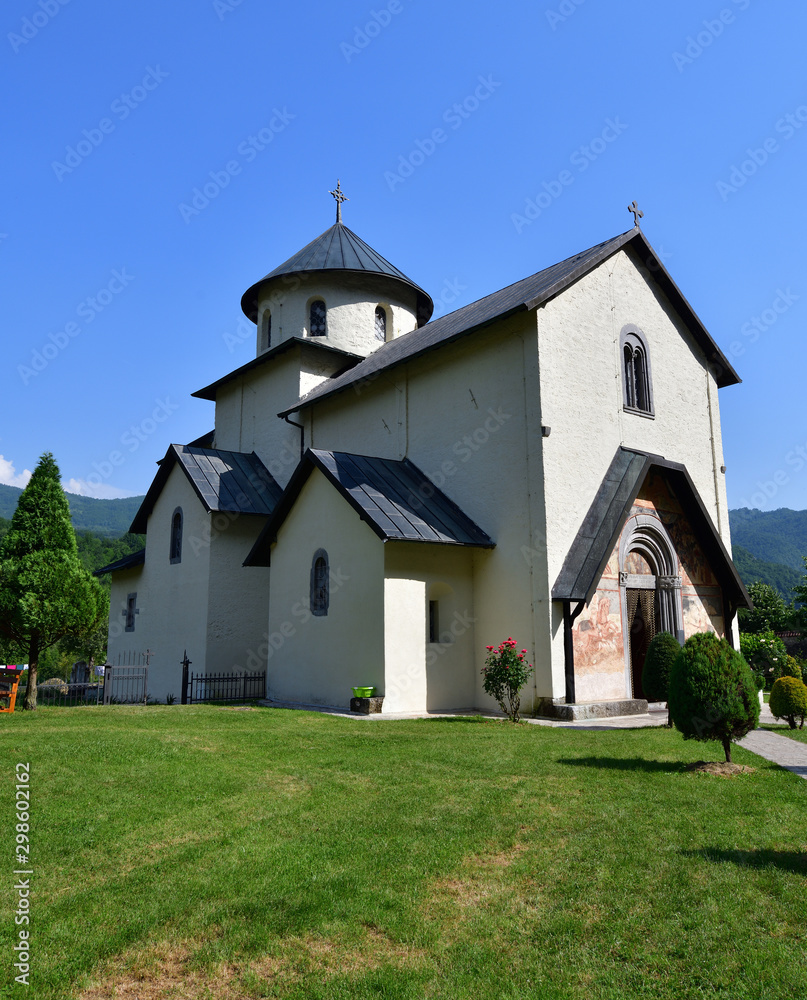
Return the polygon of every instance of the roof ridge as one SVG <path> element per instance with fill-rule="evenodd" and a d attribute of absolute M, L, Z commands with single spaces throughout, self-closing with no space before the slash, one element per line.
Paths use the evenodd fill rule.
<path fill-rule="evenodd" d="M 640 229 L 634 228 L 562 260 L 440 317 L 406 334 L 384 344 L 347 372 L 319 384 L 278 416 L 285 416 L 364 379 L 375 378 L 384 371 L 421 355 L 514 313 L 535 308 L 549 301 L 622 248 L 638 240 L 658 264 L 652 276 L 680 314 L 710 362 L 718 365 L 717 386 L 736 384 L 740 379 L 675 283 Z"/>

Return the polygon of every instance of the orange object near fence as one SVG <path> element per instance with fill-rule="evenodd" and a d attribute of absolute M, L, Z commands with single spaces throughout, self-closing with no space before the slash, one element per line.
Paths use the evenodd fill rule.
<path fill-rule="evenodd" d="M 9 712 L 14 712 L 17 693 L 20 677 L 25 667 L 17 665 L 0 665 L 0 702 L 8 700 L 8 707 L 0 707 L 0 713 Z"/>

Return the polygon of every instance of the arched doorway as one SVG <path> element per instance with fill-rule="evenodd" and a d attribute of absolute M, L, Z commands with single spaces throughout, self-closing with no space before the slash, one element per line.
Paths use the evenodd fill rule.
<path fill-rule="evenodd" d="M 681 581 L 678 572 L 678 561 L 671 541 L 660 520 L 649 515 L 636 515 L 628 521 L 620 546 L 620 586 L 623 612 L 626 689 L 628 697 L 644 698 L 641 677 L 647 650 L 654 636 L 660 631 L 668 631 L 682 641 Z"/>
<path fill-rule="evenodd" d="M 641 677 L 646 655 L 651 641 L 657 633 L 656 620 L 656 594 L 655 587 L 641 588 L 632 587 L 626 589 L 627 622 L 628 626 L 628 648 L 631 682 L 631 693 L 634 698 L 645 698 L 642 686 Z"/>

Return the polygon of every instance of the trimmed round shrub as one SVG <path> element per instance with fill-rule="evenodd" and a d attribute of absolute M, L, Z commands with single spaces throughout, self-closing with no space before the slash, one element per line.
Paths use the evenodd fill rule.
<path fill-rule="evenodd" d="M 731 741 L 740 739 L 757 726 L 760 708 L 757 690 L 751 670 L 742 655 L 725 640 L 712 633 L 698 633 L 688 638 L 672 665 L 669 683 L 668 704 L 672 721 L 685 738 L 703 741 L 719 741 L 723 746 L 726 762 L 731 762 Z"/>
<path fill-rule="evenodd" d="M 652 639 L 647 652 L 642 674 L 642 688 L 649 701 L 667 701 L 670 670 L 673 662 L 680 651 L 681 646 L 677 639 L 669 632 L 660 632 Z"/>
<path fill-rule="evenodd" d="M 796 719 L 800 718 L 800 728 L 803 728 L 805 716 L 807 715 L 807 687 L 800 679 L 788 676 L 780 678 L 775 681 L 770 694 L 769 706 L 772 713 L 777 719 L 785 719 L 788 723 L 790 729 L 796 729 Z"/>

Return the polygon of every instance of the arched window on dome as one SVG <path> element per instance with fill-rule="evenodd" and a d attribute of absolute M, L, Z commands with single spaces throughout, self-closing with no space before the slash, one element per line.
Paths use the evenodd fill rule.
<path fill-rule="evenodd" d="M 269 309 L 265 309 L 262 314 L 261 318 L 260 335 L 260 349 L 262 352 L 268 350 L 271 345 L 271 313 Z"/>
<path fill-rule="evenodd" d="M 646 338 L 636 326 L 627 326 L 622 329 L 621 338 L 623 405 L 626 410 L 646 416 L 654 416 L 650 361 Z"/>
<path fill-rule="evenodd" d="M 387 338 L 387 314 L 385 309 L 380 305 L 375 308 L 375 338 L 381 342 L 385 342 Z"/>
<path fill-rule="evenodd" d="M 170 540 L 170 564 L 181 563 L 182 545 L 183 513 L 181 507 L 177 507 L 174 511 L 171 519 Z"/>
<path fill-rule="evenodd" d="M 316 299 L 310 304 L 309 323 L 309 336 L 314 337 L 327 336 L 326 315 L 326 309 L 324 301 L 320 299 Z"/>

